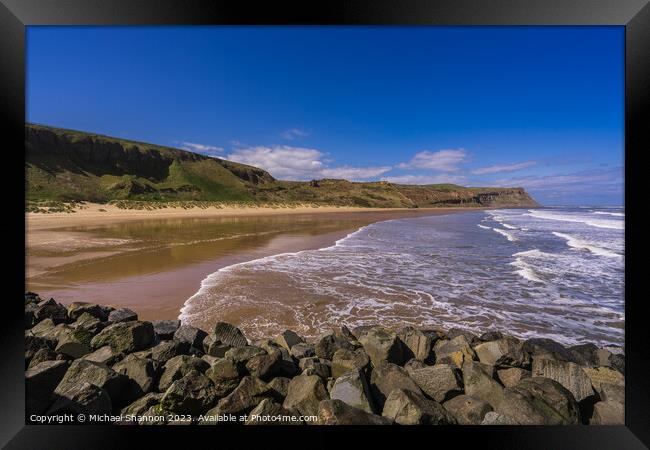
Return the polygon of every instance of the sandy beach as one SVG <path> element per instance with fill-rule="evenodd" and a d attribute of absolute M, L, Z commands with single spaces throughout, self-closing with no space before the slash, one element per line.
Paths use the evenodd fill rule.
<path fill-rule="evenodd" d="M 26 287 L 47 297 L 51 296 L 65 304 L 75 301 L 88 301 L 136 310 L 146 320 L 177 318 L 185 300 L 195 293 L 206 276 L 223 267 L 275 254 L 327 247 L 361 227 L 374 222 L 397 218 L 456 213 L 477 208 L 389 209 L 337 207 L 258 208 L 242 207 L 140 210 L 125 210 L 109 205 L 88 204 L 74 213 L 26 214 L 26 240 L 27 244 Z"/>

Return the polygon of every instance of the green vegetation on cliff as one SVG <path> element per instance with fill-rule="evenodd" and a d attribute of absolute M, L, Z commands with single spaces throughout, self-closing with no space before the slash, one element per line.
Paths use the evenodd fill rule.
<path fill-rule="evenodd" d="M 198 154 L 183 150 L 82 132 L 30 124 L 26 124 L 26 196 L 28 201 L 89 201 L 103 203 L 116 200 L 130 200 L 163 202 L 196 201 L 252 203 L 304 203 L 330 205 L 372 207 L 496 206 L 536 206 L 536 202 L 521 188 L 468 188 L 449 184 L 427 185 L 403 185 L 386 182 L 351 182 L 344 180 L 325 179 L 306 182 L 276 180 L 268 172 L 255 167 Z"/>

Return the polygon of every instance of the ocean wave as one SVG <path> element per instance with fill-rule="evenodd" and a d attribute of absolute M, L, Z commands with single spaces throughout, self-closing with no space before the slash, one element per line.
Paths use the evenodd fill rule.
<path fill-rule="evenodd" d="M 602 212 L 604 211 L 593 211 L 593 214 L 603 215 L 607 215 L 619 217 L 624 217 L 625 215 L 624 213 Z"/>
<path fill-rule="evenodd" d="M 591 242 L 583 240 L 577 237 L 568 234 L 557 232 L 551 233 L 556 236 L 566 240 L 568 246 L 576 249 L 580 249 L 587 250 L 592 253 L 599 256 L 609 257 L 616 258 L 621 258 L 622 255 L 603 248 L 598 246 Z"/>
<path fill-rule="evenodd" d="M 569 215 L 563 215 L 545 211 L 529 210 L 528 216 L 546 220 L 551 220 L 568 222 L 583 223 L 587 225 L 600 228 L 617 229 L 624 229 L 624 222 L 616 220 L 601 220 L 584 217 L 580 217 Z"/>
<path fill-rule="evenodd" d="M 524 261 L 520 256 L 514 261 L 509 264 L 518 268 L 514 271 L 523 278 L 529 281 L 542 283 L 544 282 L 538 275 L 531 266 Z"/>
<path fill-rule="evenodd" d="M 507 238 L 508 241 L 515 241 L 518 239 L 510 232 L 497 228 L 492 228 L 493 230 L 494 231 L 502 235 Z"/>

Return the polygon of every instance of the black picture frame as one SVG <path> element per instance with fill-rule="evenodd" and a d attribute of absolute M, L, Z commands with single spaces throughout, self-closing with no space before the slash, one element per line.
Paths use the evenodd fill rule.
<path fill-rule="evenodd" d="M 345 427 L 302 427 L 297 431 L 218 427 L 152 427 L 25 425 L 22 313 L 18 279 L 24 275 L 24 241 L 7 236 L 5 246 L 5 297 L 2 307 L 0 378 L 0 443 L 8 448 L 131 448 L 135 439 L 145 436 L 150 447 L 159 439 L 167 444 L 249 447 L 248 439 L 263 439 L 266 446 L 332 447 L 352 443 L 349 432 L 359 432 L 367 447 L 392 440 L 407 445 L 441 445 L 446 437 L 453 442 L 490 448 L 579 449 L 637 449 L 650 445 L 649 346 L 643 294 L 644 265 L 641 231 L 643 210 L 639 200 L 643 197 L 642 172 L 645 168 L 640 159 L 650 146 L 644 132 L 650 123 L 650 0 L 407 0 L 276 2 L 185 0 L 0 0 L 0 105 L 3 133 L 4 178 L 6 197 L 4 202 L 17 236 L 24 236 L 24 199 L 19 196 L 25 173 L 18 169 L 23 156 L 25 112 L 25 27 L 31 25 L 250 25 L 259 24 L 282 25 L 613 25 L 625 27 L 625 120 L 626 288 L 626 426 L 525 427 L 435 427 L 431 428 L 381 427 L 351 430 Z M 414 433 L 423 441 L 417 444 L 411 439 Z M 237 439 L 227 445 L 224 437 Z"/>

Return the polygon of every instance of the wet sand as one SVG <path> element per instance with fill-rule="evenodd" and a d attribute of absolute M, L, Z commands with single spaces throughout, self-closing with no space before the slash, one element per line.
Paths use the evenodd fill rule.
<path fill-rule="evenodd" d="M 39 293 L 43 297 L 53 297 L 63 303 L 85 301 L 134 309 L 144 320 L 176 319 L 185 300 L 195 293 L 206 276 L 223 267 L 275 254 L 327 247 L 361 227 L 374 222 L 396 218 L 457 213 L 477 208 L 395 209 L 325 208 L 275 209 L 270 208 L 195 210 L 174 210 L 99 212 L 90 208 L 73 214 L 28 214 L 26 234 L 27 247 L 26 288 Z"/>

